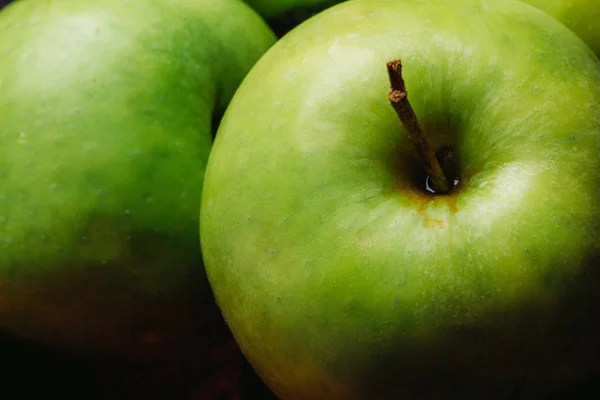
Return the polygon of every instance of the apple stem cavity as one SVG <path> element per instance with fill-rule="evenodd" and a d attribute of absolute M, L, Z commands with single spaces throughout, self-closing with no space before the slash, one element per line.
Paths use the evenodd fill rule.
<path fill-rule="evenodd" d="M 434 152 L 431 144 L 425 135 L 408 100 L 405 84 L 402 75 L 402 64 L 400 58 L 387 63 L 387 67 L 391 88 L 388 98 L 392 107 L 393 107 L 401 122 L 407 131 L 408 136 L 424 166 L 427 176 L 427 180 L 426 184 L 430 192 L 442 194 L 447 193 L 451 190 L 452 186 L 449 182 Z"/>

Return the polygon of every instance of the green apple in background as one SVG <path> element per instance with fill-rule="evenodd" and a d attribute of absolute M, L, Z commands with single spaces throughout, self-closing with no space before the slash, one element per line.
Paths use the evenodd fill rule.
<path fill-rule="evenodd" d="M 563 23 L 583 39 L 596 54 L 600 56 L 600 2 L 597 0 L 522 0 L 544 11 Z"/>
<path fill-rule="evenodd" d="M 62 346 L 113 355 L 148 357 L 215 337 L 219 318 L 204 272 L 198 241 L 198 210 L 205 166 L 211 145 L 213 116 L 219 116 L 250 67 L 274 43 L 274 35 L 259 16 L 240 0 L 98 1 L 54 0 L 20 0 L 0 12 L 0 330 Z"/>
<path fill-rule="evenodd" d="M 282 37 L 289 31 L 302 22 L 320 12 L 331 6 L 345 0 L 244 0 L 262 15 L 268 22 L 278 37 Z"/>
<path fill-rule="evenodd" d="M 264 17 L 267 18 L 271 18 L 293 10 L 307 9 L 320 7 L 324 9 L 329 6 L 342 2 L 344 0 L 244 0 Z"/>
<path fill-rule="evenodd" d="M 201 207 L 200 234 L 207 273 L 221 309 L 245 355 L 275 394 L 284 399 L 335 399 L 526 398 L 555 390 L 597 368 L 596 348 L 600 343 L 600 281 L 599 260 L 600 208 L 600 63 L 580 38 L 550 16 L 521 2 L 502 0 L 352 0 L 333 7 L 303 23 L 272 47 L 249 73 L 227 109 L 208 162 Z M 426 192 L 423 168 L 387 97 L 390 86 L 385 63 L 399 57 L 403 62 L 409 100 L 434 150 L 451 146 L 459 184 L 447 194 Z"/>

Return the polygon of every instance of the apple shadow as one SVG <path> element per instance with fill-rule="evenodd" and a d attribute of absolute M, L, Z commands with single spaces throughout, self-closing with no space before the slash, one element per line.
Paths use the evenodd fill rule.
<path fill-rule="evenodd" d="M 306 6 L 299 8 L 293 8 L 288 11 L 276 16 L 270 18 L 266 21 L 278 38 L 281 38 L 297 26 L 321 12 L 336 4 L 342 2 L 339 0 L 321 0 L 319 4 Z"/>
<path fill-rule="evenodd" d="M 34 398 L 51 394 L 64 399 L 132 399 L 136 398 L 161 399 L 229 398 L 226 392 L 238 383 L 243 357 L 216 304 L 202 265 L 177 256 L 182 247 L 173 246 L 171 242 L 176 239 L 157 234 L 134 234 L 127 242 L 129 251 L 123 252 L 123 258 L 109 263 L 46 267 L 45 272 L 34 268 L 30 275 L 24 265 L 13 265 L 14 275 L 3 286 L 4 306 L 1 313 L 4 326 L 19 327 L 20 332 L 0 331 L 0 356 L 6 368 L 0 376 L 0 385 L 6 393 L 19 393 L 21 398 Z M 145 270 L 146 278 L 165 283 L 171 276 L 160 260 L 181 262 L 179 280 L 171 283 L 187 286 L 160 292 L 141 292 L 136 285 L 138 267 Z M 152 340 L 154 331 L 162 332 L 159 341 Z M 23 337 L 28 332 L 36 332 L 36 337 Z"/>
<path fill-rule="evenodd" d="M 243 360 L 241 353 L 231 337 L 225 344 L 226 349 L 215 352 L 209 357 L 185 358 L 147 362 L 120 360 L 97 356 L 92 356 L 61 350 L 3 332 L 0 335 L 0 354 L 6 367 L 0 378 L 3 393 L 18 393 L 20 398 L 54 397 L 64 399 L 162 399 L 232 399 L 232 392 L 239 390 L 239 377 Z"/>
<path fill-rule="evenodd" d="M 410 341 L 403 340 L 402 346 L 376 350 L 360 362 L 363 366 L 355 375 L 363 379 L 357 391 L 366 398 L 381 399 L 399 398 L 406 399 L 551 399 L 566 398 L 573 399 L 596 398 L 600 390 L 600 307 L 600 256 L 589 257 L 589 262 L 578 277 L 568 282 L 560 281 L 549 273 L 545 284 L 560 295 L 555 307 L 544 307 L 533 300 L 516 308 L 490 314 L 478 323 L 448 326 L 427 341 L 414 338 Z M 357 365 L 356 361 L 344 360 L 346 364 Z"/>

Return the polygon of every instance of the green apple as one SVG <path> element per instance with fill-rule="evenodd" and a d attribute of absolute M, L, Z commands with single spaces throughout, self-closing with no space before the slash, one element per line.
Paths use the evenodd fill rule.
<path fill-rule="evenodd" d="M 200 234 L 207 273 L 219 305 L 243 352 L 274 393 L 284 399 L 335 399 L 524 398 L 552 390 L 598 367 L 596 349 L 600 342 L 600 247 L 600 63 L 580 38 L 555 19 L 523 2 L 500 0 L 353 0 L 334 6 L 303 23 L 272 47 L 248 74 L 227 109 L 208 162 L 201 205 Z M 387 97 L 390 87 L 385 63 L 402 58 L 408 95 L 424 132 L 436 151 L 446 145 L 454 150 L 459 183 L 448 194 L 431 194 L 425 187 L 421 164 Z"/>
<path fill-rule="evenodd" d="M 522 0 L 544 11 L 563 23 L 583 39 L 594 52 L 600 56 L 600 3 L 596 0 Z"/>
<path fill-rule="evenodd" d="M 276 38 L 258 14 L 239 0 L 129 0 L 80 1 L 76 0 L 20 0 L 0 12 L 0 330 L 74 349 L 82 349 L 109 355 L 152 356 L 183 346 L 190 339 L 199 343 L 215 334 L 219 314 L 205 277 L 199 245 L 198 210 L 205 166 L 212 142 L 213 118 L 221 113 L 245 75 Z"/>

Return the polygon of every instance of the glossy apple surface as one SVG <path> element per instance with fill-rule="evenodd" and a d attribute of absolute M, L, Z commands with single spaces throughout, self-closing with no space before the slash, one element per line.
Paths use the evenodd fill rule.
<path fill-rule="evenodd" d="M 198 242 L 198 212 L 204 169 L 212 141 L 212 118 L 223 110 L 245 74 L 275 39 L 261 18 L 240 0 L 176 0 L 160 2 L 139 0 L 126 1 L 24 0 L 10 4 L 0 15 L 0 330 L 61 346 L 127 356 L 150 355 L 212 336 L 218 316 L 203 270 Z"/>
<path fill-rule="evenodd" d="M 228 108 L 209 159 L 202 201 L 200 231 L 208 276 L 225 317 L 247 358 L 277 395 L 286 399 L 511 398 L 548 392 L 595 369 L 598 341 L 600 197 L 600 64 L 579 37 L 545 13 L 517 1 L 428 0 L 352 0 L 329 9 L 299 26 L 270 49 L 245 79 Z M 388 100 L 389 85 L 385 62 L 402 58 L 409 100 L 434 146 L 451 145 L 458 155 L 460 184 L 451 194 L 435 196 L 424 191 L 421 166 Z"/>
<path fill-rule="evenodd" d="M 596 0 L 522 0 L 544 11 L 563 23 L 584 40 L 597 55 L 600 55 L 600 3 Z"/>

